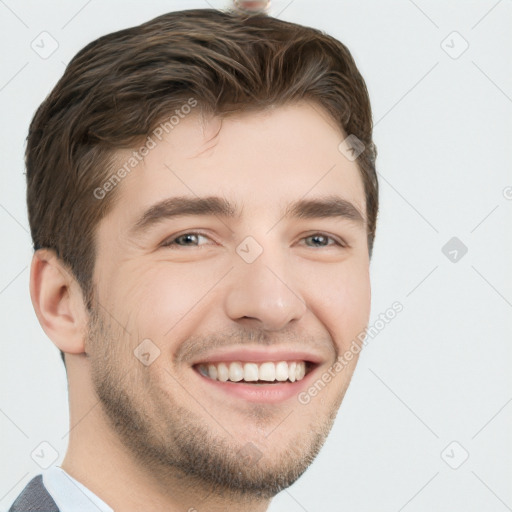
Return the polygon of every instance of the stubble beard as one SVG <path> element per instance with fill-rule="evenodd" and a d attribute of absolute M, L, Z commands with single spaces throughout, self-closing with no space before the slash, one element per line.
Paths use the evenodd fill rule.
<path fill-rule="evenodd" d="M 331 429 L 346 389 L 332 402 L 328 415 L 314 424 L 304 424 L 300 433 L 290 440 L 286 447 L 280 446 L 268 453 L 263 452 L 258 460 L 243 456 L 246 450 L 229 432 L 224 436 L 216 435 L 205 425 L 206 421 L 193 411 L 182 406 L 159 387 L 151 378 L 151 374 L 124 345 L 129 344 L 129 340 L 122 330 L 106 322 L 95 307 L 91 312 L 87 340 L 93 385 L 109 428 L 140 467 L 158 479 L 159 483 L 179 484 L 181 491 L 189 489 L 197 495 L 200 490 L 207 496 L 216 495 L 241 503 L 268 500 L 290 486 L 302 475 L 317 456 Z M 291 421 L 300 422 L 299 414 L 290 414 Z M 226 430 L 236 433 L 236 426 L 226 425 Z M 209 411 L 213 417 L 220 416 L 214 411 Z M 186 401 L 194 400 L 189 395 Z"/>

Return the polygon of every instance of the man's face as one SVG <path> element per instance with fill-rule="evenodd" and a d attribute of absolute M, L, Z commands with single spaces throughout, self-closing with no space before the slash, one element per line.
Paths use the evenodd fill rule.
<path fill-rule="evenodd" d="M 366 209 L 363 185 L 357 165 L 338 152 L 338 145 L 345 137 L 319 107 L 301 103 L 262 113 L 251 113 L 203 122 L 196 112 L 181 120 L 165 139 L 158 142 L 140 164 L 118 185 L 118 201 L 98 227 L 98 248 L 94 278 L 97 301 L 86 346 L 89 357 L 92 383 L 110 423 L 104 422 L 142 466 L 159 473 L 185 474 L 208 487 L 216 485 L 226 492 L 270 498 L 293 483 L 308 467 L 324 443 L 356 365 L 357 356 L 325 385 L 322 377 L 367 325 L 370 311 L 369 258 L 365 223 L 340 214 L 332 205 L 327 215 L 319 216 L 317 208 L 303 208 L 301 216 L 284 214 L 291 203 L 336 196 L 351 203 L 364 216 Z M 215 196 L 230 203 L 237 215 L 192 213 L 169 217 L 162 207 L 140 221 L 146 211 L 159 202 L 178 197 L 195 199 Z M 235 381 L 239 377 L 269 379 L 275 367 L 279 378 L 289 378 L 275 383 L 223 382 L 201 374 L 199 366 L 216 368 L 211 375 L 225 380 L 221 361 Z M 306 404 L 298 397 L 317 383 L 318 393 Z M 132 154 L 119 153 L 119 168 Z M 300 380 L 304 361 L 307 374 Z"/>

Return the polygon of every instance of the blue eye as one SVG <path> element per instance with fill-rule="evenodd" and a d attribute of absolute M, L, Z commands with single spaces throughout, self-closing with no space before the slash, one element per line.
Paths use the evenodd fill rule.
<path fill-rule="evenodd" d="M 190 242 L 196 240 L 196 241 L 200 238 L 198 237 L 209 238 L 204 235 L 200 233 L 196 232 L 188 232 L 190 233 L 185 233 L 177 236 L 168 240 L 161 245 L 165 247 L 174 246 L 185 247 L 190 246 L 194 247 L 198 244 L 189 243 L 181 244 L 180 241 Z"/>
<path fill-rule="evenodd" d="M 345 246 L 332 237 L 322 233 L 316 233 L 314 234 L 304 238 L 303 240 L 305 240 L 309 239 L 319 241 L 320 245 L 316 245 L 316 247 L 327 247 L 331 245 L 336 245 L 341 247 Z M 335 243 L 329 244 L 329 240 L 331 240 Z"/>
<path fill-rule="evenodd" d="M 169 239 L 162 244 L 162 247 L 174 247 L 178 248 L 185 247 L 199 247 L 204 244 L 199 243 L 200 238 L 209 240 L 209 237 L 199 232 L 187 232 Z M 303 238 L 300 240 L 311 240 L 313 244 L 305 244 L 309 247 L 318 248 L 333 246 L 346 247 L 346 244 L 340 242 L 335 238 L 320 232 L 318 232 Z"/>

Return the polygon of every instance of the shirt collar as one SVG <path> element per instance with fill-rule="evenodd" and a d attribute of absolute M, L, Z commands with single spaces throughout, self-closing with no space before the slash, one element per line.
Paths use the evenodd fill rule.
<path fill-rule="evenodd" d="M 49 493 L 52 497 L 61 512 L 113 512 L 113 509 L 86 487 L 71 476 L 59 466 L 52 466 L 43 473 L 43 483 Z"/>

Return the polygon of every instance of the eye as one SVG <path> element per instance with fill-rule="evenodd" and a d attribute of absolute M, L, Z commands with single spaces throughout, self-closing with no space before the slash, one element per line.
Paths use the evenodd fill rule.
<path fill-rule="evenodd" d="M 209 241 L 210 238 L 199 232 L 188 232 L 172 237 L 160 245 L 163 247 L 198 247 L 205 244 L 199 244 L 200 237 Z M 303 238 L 301 239 L 306 241 L 310 240 L 313 244 L 306 243 L 307 246 L 317 248 L 333 246 L 346 247 L 346 244 L 329 235 L 319 232 Z"/>
<path fill-rule="evenodd" d="M 312 247 L 326 247 L 334 245 L 341 247 L 345 247 L 347 245 L 330 236 L 323 233 L 315 233 L 302 239 L 305 240 L 311 240 L 313 243 Z M 333 241 L 333 243 L 329 244 L 329 240 Z M 307 244 L 305 245 L 312 246 Z"/>
<path fill-rule="evenodd" d="M 199 246 L 198 242 L 200 238 L 208 239 L 208 237 L 198 232 L 187 232 L 166 240 L 162 245 L 164 247 L 169 247 L 173 246 L 182 247 L 195 247 Z"/>

